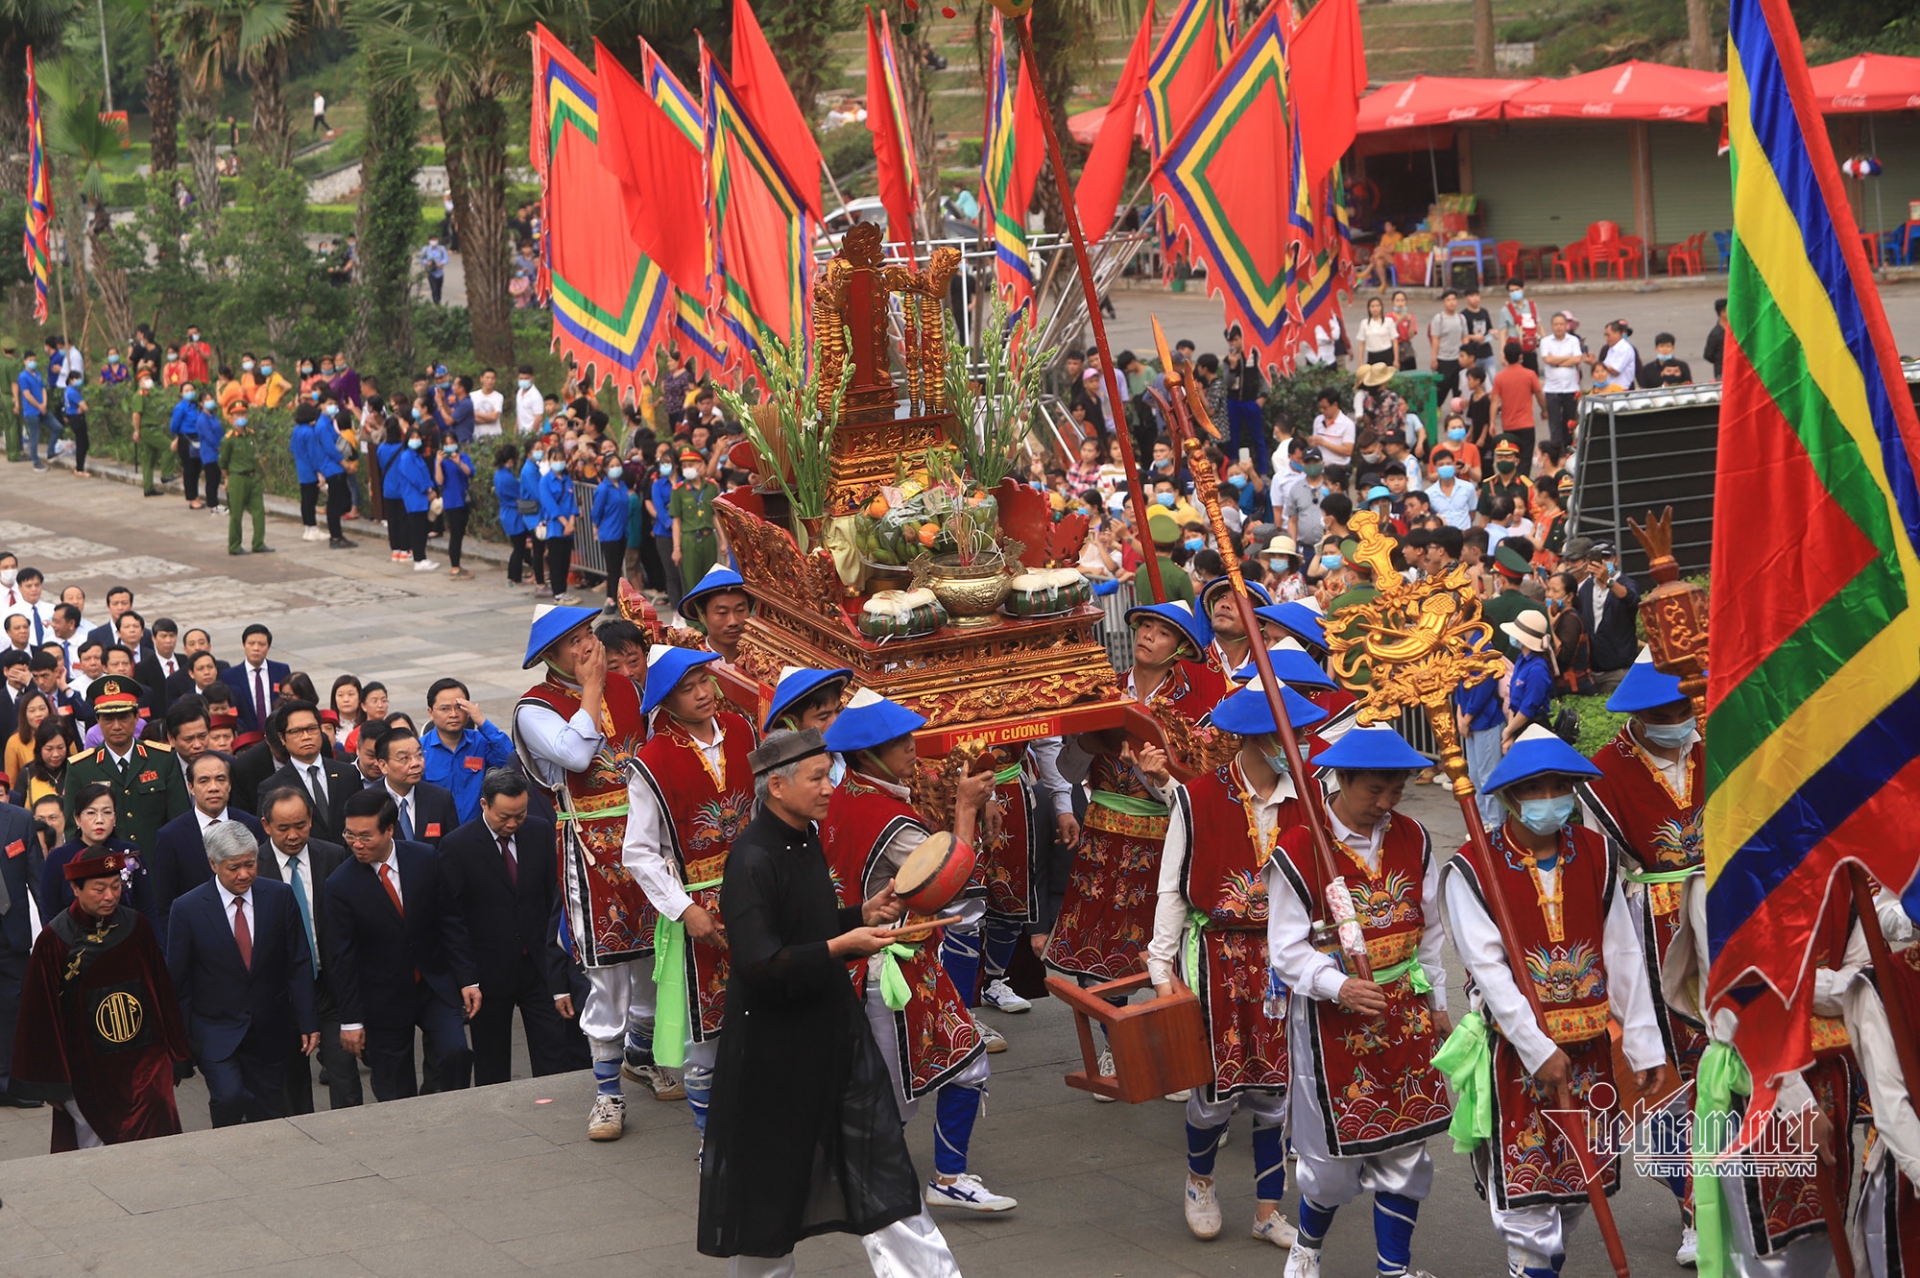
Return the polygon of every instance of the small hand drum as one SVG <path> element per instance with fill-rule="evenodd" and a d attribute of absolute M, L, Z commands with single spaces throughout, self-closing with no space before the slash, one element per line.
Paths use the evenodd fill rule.
<path fill-rule="evenodd" d="M 957 841 L 949 832 L 935 832 L 908 855 L 894 877 L 895 892 L 912 912 L 931 915 L 937 912 L 964 893 L 976 863 L 976 852 L 970 845 Z"/>

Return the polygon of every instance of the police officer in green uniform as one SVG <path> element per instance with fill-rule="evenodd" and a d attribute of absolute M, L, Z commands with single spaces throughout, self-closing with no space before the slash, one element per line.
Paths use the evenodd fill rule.
<path fill-rule="evenodd" d="M 1495 446 L 1492 473 L 1484 478 L 1480 490 L 1478 509 L 1483 516 L 1491 516 L 1493 499 L 1501 496 L 1509 497 L 1518 511 L 1526 512 L 1530 511 L 1532 483 L 1521 471 L 1521 460 L 1518 447 L 1510 438 L 1503 437 Z"/>
<path fill-rule="evenodd" d="M 161 494 L 156 482 L 156 467 L 164 481 L 168 441 L 166 427 L 167 411 L 155 407 L 160 403 L 152 370 L 144 366 L 139 371 L 134 390 L 128 401 L 132 442 L 141 473 L 144 497 L 155 497 Z"/>
<path fill-rule="evenodd" d="M 242 511 L 251 515 L 253 531 L 252 553 L 270 553 L 274 549 L 265 544 L 264 488 L 257 450 L 257 439 L 243 404 L 235 414 L 222 440 L 219 452 L 219 464 L 228 481 L 229 537 L 228 553 L 233 556 L 247 553 L 242 546 Z"/>
<path fill-rule="evenodd" d="M 4 424 L 7 461 L 22 462 L 27 460 L 23 447 L 22 435 L 23 421 L 20 408 L 17 380 L 25 366 L 16 339 L 12 337 L 0 338 L 0 376 L 4 378 L 10 394 L 6 403 Z"/>
<path fill-rule="evenodd" d="M 1501 592 L 1482 604 L 1482 618 L 1492 629 L 1494 647 L 1511 661 L 1518 655 L 1513 642 L 1502 628 L 1503 624 L 1513 621 L 1523 612 L 1532 611 L 1546 616 L 1546 608 L 1522 592 L 1520 584 L 1531 571 L 1530 560 L 1534 549 L 1528 538 L 1510 537 L 1500 543 L 1494 556 L 1493 574 L 1501 583 Z"/>
<path fill-rule="evenodd" d="M 684 591 L 692 591 L 719 558 L 721 551 L 717 535 L 713 505 L 720 494 L 718 486 L 707 478 L 704 459 L 691 448 L 680 453 L 681 481 L 674 485 L 668 506 L 673 525 L 673 548 Z"/>
<path fill-rule="evenodd" d="M 117 807 L 116 837 L 126 838 L 149 856 L 154 849 L 158 830 L 168 821 L 185 813 L 191 805 L 183 777 L 170 745 L 138 740 L 141 687 L 132 677 L 109 674 L 94 679 L 88 689 L 88 700 L 100 728 L 104 745 L 73 756 L 68 766 L 65 806 L 69 823 L 74 817 L 71 798 L 90 782 L 101 781 L 112 787 Z"/>
<path fill-rule="evenodd" d="M 1178 601 L 1194 604 L 1195 596 L 1191 577 L 1183 568 L 1175 565 L 1168 553 L 1179 541 L 1182 530 L 1176 517 L 1160 508 L 1150 510 L 1147 522 L 1159 568 L 1159 574 L 1166 598 L 1157 597 L 1152 590 L 1150 576 L 1144 563 L 1134 571 L 1135 598 L 1141 606 Z"/>

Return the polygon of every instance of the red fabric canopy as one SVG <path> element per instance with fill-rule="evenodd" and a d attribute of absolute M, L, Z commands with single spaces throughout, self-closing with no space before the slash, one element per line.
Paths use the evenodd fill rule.
<path fill-rule="evenodd" d="M 1920 109 L 1920 58 L 1866 53 L 1843 61 L 1811 68 L 1811 75 L 1816 104 L 1823 112 L 1832 114 L 1894 111 Z"/>
<path fill-rule="evenodd" d="M 1540 79 L 1505 102 L 1504 112 L 1507 119 L 1586 118 L 1706 122 L 1710 108 L 1727 103 L 1727 77 L 1724 73 L 1706 72 L 1635 60 L 1561 80 Z"/>
<path fill-rule="evenodd" d="M 1499 118 L 1503 104 L 1515 94 L 1536 83 L 1530 79 L 1486 79 L 1422 76 L 1406 81 L 1392 82 L 1360 99 L 1357 130 L 1363 134 L 1406 128 Z"/>

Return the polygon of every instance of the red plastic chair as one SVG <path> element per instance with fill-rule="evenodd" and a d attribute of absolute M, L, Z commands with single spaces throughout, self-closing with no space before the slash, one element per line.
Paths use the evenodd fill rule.
<path fill-rule="evenodd" d="M 1705 233 L 1701 232 L 1689 237 L 1684 241 L 1669 248 L 1667 255 L 1667 271 L 1670 276 L 1704 274 L 1704 251 Z"/>
<path fill-rule="evenodd" d="M 1570 243 L 1553 255 L 1550 263 L 1549 278 L 1556 272 L 1562 272 L 1569 283 L 1580 279 L 1592 277 L 1592 265 L 1588 241 L 1580 240 Z"/>
<path fill-rule="evenodd" d="M 1587 244 L 1589 278 L 1595 278 L 1603 265 L 1609 278 L 1625 278 L 1626 264 L 1619 224 L 1609 221 L 1599 221 L 1589 225 L 1586 238 Z"/>
<path fill-rule="evenodd" d="M 1500 241 L 1494 246 L 1501 279 L 1522 278 L 1522 245 L 1518 240 Z"/>
<path fill-rule="evenodd" d="M 1620 239 L 1620 254 L 1618 262 L 1624 276 L 1639 276 L 1645 273 L 1648 258 L 1644 240 L 1639 236 L 1623 235 Z"/>
<path fill-rule="evenodd" d="M 1873 267 L 1877 269 L 1882 265 L 1881 250 L 1879 238 L 1876 234 L 1869 232 L 1860 232 L 1860 239 Z"/>

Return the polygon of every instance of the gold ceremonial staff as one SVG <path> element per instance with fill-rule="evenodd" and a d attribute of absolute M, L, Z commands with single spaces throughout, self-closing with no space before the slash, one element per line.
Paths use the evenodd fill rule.
<path fill-rule="evenodd" d="M 1167 383 L 1175 438 L 1182 443 L 1196 492 L 1204 504 L 1240 617 L 1249 638 L 1249 651 L 1264 690 L 1297 794 L 1306 810 L 1316 861 L 1326 886 L 1322 903 L 1327 913 L 1313 925 L 1318 934 L 1333 929 L 1352 973 L 1367 982 L 1373 979 L 1370 956 L 1353 909 L 1351 893 L 1336 858 L 1323 794 L 1308 770 L 1306 758 L 1284 706 L 1280 683 L 1275 674 L 1221 509 L 1217 475 L 1195 428 L 1196 423 L 1215 441 L 1221 437 L 1207 414 L 1204 399 L 1182 365 L 1175 363 L 1157 315 L 1152 320 L 1154 336 Z"/>
<path fill-rule="evenodd" d="M 1362 510 L 1348 521 L 1359 542 L 1353 558 L 1370 571 L 1378 594 L 1327 617 L 1325 633 L 1332 656 L 1332 674 L 1363 700 L 1355 720 L 1364 726 L 1397 718 L 1404 708 L 1419 706 L 1426 714 L 1474 848 L 1490 871 L 1497 865 L 1468 774 L 1452 698 L 1455 691 L 1496 676 L 1502 658 L 1488 647 L 1493 631 L 1480 615 L 1480 604 L 1470 580 L 1459 565 L 1443 577 L 1408 584 L 1392 564 L 1393 540 L 1381 533 L 1377 513 Z M 1568 1084 L 1558 1087 L 1558 1111 L 1547 1114 L 1571 1146 L 1581 1166 L 1590 1203 L 1616 1275 L 1628 1278 L 1627 1258 L 1590 1143 L 1585 1113 L 1576 1108 Z M 1544 1029 L 1546 1017 L 1519 945 L 1513 912 L 1496 873 L 1490 872 L 1483 887 L 1516 984 Z"/>

